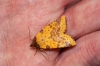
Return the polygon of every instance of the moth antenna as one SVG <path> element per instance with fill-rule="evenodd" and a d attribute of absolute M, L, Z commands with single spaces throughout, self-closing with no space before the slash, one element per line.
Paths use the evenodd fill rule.
<path fill-rule="evenodd" d="M 31 44 L 30 46 L 36 49 L 34 56 L 35 54 L 36 56 L 37 50 L 32 44 Z M 30 29 L 28 25 L 29 32 L 29 36 L 31 41 L 32 41 L 30 33 Z"/>
<path fill-rule="evenodd" d="M 28 25 L 29 34 L 30 40 L 32 40 L 31 37 L 30 33 L 30 29 Z"/>
<path fill-rule="evenodd" d="M 36 50 L 34 54 L 34 56 L 35 56 L 37 52 L 38 52 L 36 48 L 34 47 Z"/>

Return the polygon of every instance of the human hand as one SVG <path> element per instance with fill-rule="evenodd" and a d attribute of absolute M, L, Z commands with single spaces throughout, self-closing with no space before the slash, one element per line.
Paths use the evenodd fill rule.
<path fill-rule="evenodd" d="M 0 37 L 1 41 L 0 46 L 0 66 L 42 66 L 99 66 L 100 64 L 100 41 L 99 43 L 100 35 L 100 18 L 99 20 L 100 14 L 100 9 L 99 0 L 83 0 L 85 1 L 77 0 L 54 0 L 43 0 L 45 1 L 38 0 L 34 1 L 30 0 L 14 0 L 7 2 L 3 0 L 2 1 L 0 13 L 1 15 L 0 24 Z M 67 28 L 68 26 L 67 33 L 69 34 L 76 39 L 77 45 L 74 47 L 70 49 L 71 48 L 66 48 L 62 53 L 61 51 L 60 53 L 60 49 L 49 50 L 45 50 L 46 53 L 49 58 L 49 60 L 48 60 L 39 52 L 38 51 L 34 57 L 34 54 L 36 50 L 29 47 L 32 41 L 30 39 L 34 38 L 34 37 L 41 29 L 52 21 L 59 17 L 63 12 L 66 17 L 67 17 Z M 28 25 L 30 29 L 30 35 L 29 37 L 29 32 Z M 41 52 L 45 55 L 46 57 L 45 53 Z M 66 6 L 66 10 L 64 10 L 65 8 Z"/>

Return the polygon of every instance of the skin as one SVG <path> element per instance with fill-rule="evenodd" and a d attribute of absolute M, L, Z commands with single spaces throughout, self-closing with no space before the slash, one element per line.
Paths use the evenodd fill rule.
<path fill-rule="evenodd" d="M 0 5 L 0 66 L 99 66 L 100 64 L 100 4 L 100 0 L 82 0 L 84 1 L 78 0 L 42 0 L 8 0 L 1 0 Z M 43 52 L 39 52 L 39 51 L 34 55 L 36 51 L 34 48 L 31 48 L 29 47 L 34 37 L 41 29 L 52 21 L 61 16 L 61 15 L 65 15 L 67 18 L 67 23 L 68 27 L 67 32 L 69 34 L 76 40 L 77 44 L 75 47 L 70 48 L 66 48 L 62 51 L 60 53 L 60 49 L 46 50 L 44 51 L 48 54 L 46 54 Z M 46 59 L 47 55 L 49 59 Z M 30 28 L 30 33 L 29 35 L 29 30 Z M 65 8 L 66 6 L 66 10 Z"/>

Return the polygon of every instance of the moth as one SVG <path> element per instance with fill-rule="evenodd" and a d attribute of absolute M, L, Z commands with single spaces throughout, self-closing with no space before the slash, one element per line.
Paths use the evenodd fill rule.
<path fill-rule="evenodd" d="M 37 49 L 50 49 L 63 48 L 73 46 L 77 45 L 76 44 L 75 40 L 70 36 L 71 35 L 66 34 L 67 26 L 66 17 L 65 16 L 61 16 L 61 17 L 55 20 L 46 26 L 39 32 L 38 33 L 33 40 L 30 46 L 33 47 L 35 47 Z"/>

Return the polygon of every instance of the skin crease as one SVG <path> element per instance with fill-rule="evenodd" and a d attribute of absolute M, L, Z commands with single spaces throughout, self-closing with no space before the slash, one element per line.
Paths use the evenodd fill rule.
<path fill-rule="evenodd" d="M 99 66 L 100 64 L 100 21 L 100 3 L 99 5 L 100 0 L 58 0 L 35 0 L 1 0 L 0 3 L 0 66 Z M 71 48 L 67 48 L 59 54 L 60 50 L 60 49 L 49 50 L 45 50 L 46 54 L 43 52 L 37 52 L 35 56 L 34 53 L 37 51 L 34 49 L 29 47 L 32 41 L 31 39 L 37 34 L 37 32 L 41 30 L 41 28 L 48 24 L 55 19 L 64 14 L 67 18 L 67 23 L 68 27 L 67 32 L 69 34 L 76 40 L 77 44 L 76 46 Z M 44 57 L 49 57 L 49 60 Z M 30 28 L 30 33 L 29 35 L 29 30 Z M 65 8 L 66 6 L 66 10 L 64 10 Z"/>

